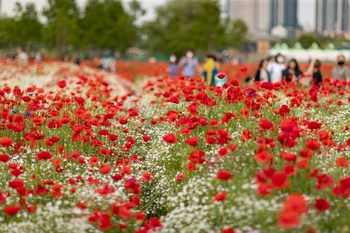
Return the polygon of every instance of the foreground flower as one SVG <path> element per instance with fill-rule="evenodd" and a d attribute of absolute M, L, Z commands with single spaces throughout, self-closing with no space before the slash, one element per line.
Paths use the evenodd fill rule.
<path fill-rule="evenodd" d="M 327 200 L 320 198 L 318 199 L 316 199 L 315 202 L 315 208 L 322 212 L 323 212 L 329 209 L 330 208 L 330 204 L 327 201 Z"/>
<path fill-rule="evenodd" d="M 291 211 L 283 211 L 283 212 L 279 214 L 278 221 L 278 226 L 282 228 L 288 229 L 292 229 L 298 227 L 300 223 L 299 215 L 297 212 Z"/>
<path fill-rule="evenodd" d="M 170 133 L 168 134 L 164 136 L 163 135 L 163 140 L 168 143 L 175 144 L 177 141 L 177 139 L 175 135 L 176 134 Z"/>
<path fill-rule="evenodd" d="M 0 138 L 0 144 L 4 147 L 6 148 L 11 146 L 13 143 L 14 142 L 13 139 L 7 137 L 4 137 Z"/>
<path fill-rule="evenodd" d="M 230 180 L 232 178 L 232 174 L 231 173 L 227 171 L 222 170 L 218 172 L 216 178 L 219 180 Z"/>
<path fill-rule="evenodd" d="M 216 194 L 213 199 L 216 201 L 220 202 L 226 200 L 227 196 L 228 195 L 224 192 L 220 192 Z"/>
<path fill-rule="evenodd" d="M 5 206 L 3 209 L 4 212 L 8 215 L 13 216 L 17 214 L 21 209 L 20 206 L 16 205 L 8 205 L 10 206 Z"/>
<path fill-rule="evenodd" d="M 62 81 L 57 82 L 57 84 L 59 88 L 63 88 L 67 85 L 65 80 L 60 80 Z"/>
<path fill-rule="evenodd" d="M 42 151 L 38 153 L 36 157 L 37 157 L 37 160 L 49 160 L 53 157 L 52 156 L 51 152 L 47 151 Z"/>

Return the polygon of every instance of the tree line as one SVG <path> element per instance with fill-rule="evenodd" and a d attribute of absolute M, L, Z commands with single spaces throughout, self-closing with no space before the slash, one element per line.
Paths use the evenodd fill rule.
<path fill-rule="evenodd" d="M 169 54 L 173 53 L 179 54 L 189 48 L 205 52 L 210 52 L 230 47 L 239 48 L 245 39 L 248 29 L 245 23 L 240 20 L 232 21 L 222 18 L 219 0 L 204 0 L 200 1 L 194 0 L 170 0 L 156 9 L 156 18 L 139 24 L 138 19 L 146 13 L 138 0 L 131 0 L 126 8 L 120 0 L 88 0 L 84 8 L 79 8 L 75 0 L 47 0 L 47 6 L 43 9 L 36 9 L 35 2 L 24 4 L 16 3 L 13 17 L 0 17 L 0 47 L 5 48 L 19 47 L 36 49 L 43 48 L 54 49 L 59 56 L 71 49 L 83 51 L 103 50 L 108 49 L 115 51 L 125 52 L 127 48 L 134 46 L 145 49 L 153 53 Z"/>

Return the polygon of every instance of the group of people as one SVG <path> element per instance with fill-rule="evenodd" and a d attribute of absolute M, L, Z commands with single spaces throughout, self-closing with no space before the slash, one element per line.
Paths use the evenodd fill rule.
<path fill-rule="evenodd" d="M 282 81 L 283 80 L 286 82 L 301 82 L 306 86 L 311 85 L 315 85 L 319 86 L 322 82 L 321 63 L 318 59 L 311 59 L 309 64 L 309 68 L 304 72 L 300 69 L 298 62 L 294 59 L 289 60 L 287 64 L 285 63 L 285 59 L 282 54 L 278 54 L 273 58 L 263 59 L 260 63 L 258 71 L 257 71 L 254 79 L 247 77 L 244 82 L 249 85 L 255 82 L 269 82 L 273 83 Z M 332 71 L 332 79 L 342 81 L 350 81 L 350 69 L 346 65 L 345 55 L 339 55 L 336 61 L 336 65 Z M 312 77 L 312 79 L 303 79 L 303 77 Z"/>
<path fill-rule="evenodd" d="M 106 51 L 102 57 L 98 56 L 97 55 L 92 57 L 90 61 L 92 67 L 102 70 L 111 72 L 115 72 L 116 71 L 115 62 L 115 58 L 112 53 L 110 50 Z M 65 53 L 62 57 L 62 61 L 67 63 L 69 62 L 73 63 L 77 65 L 80 65 L 82 60 L 84 60 L 76 53 L 75 52 L 71 58 L 68 53 Z"/>
<path fill-rule="evenodd" d="M 73 63 L 77 65 L 80 65 L 81 61 L 81 60 L 78 54 L 76 53 L 74 53 L 71 59 L 68 53 L 65 53 L 62 57 L 61 61 L 66 63 L 70 62 Z"/>
<path fill-rule="evenodd" d="M 186 78 L 191 78 L 195 76 L 197 71 L 201 73 L 204 80 L 208 85 L 215 86 L 221 86 L 227 82 L 227 78 L 223 77 L 219 78 L 218 76 L 219 72 L 219 63 L 215 55 L 209 54 L 206 57 L 205 62 L 201 68 L 199 65 L 199 61 L 197 57 L 195 57 L 193 49 L 189 49 L 186 53 L 185 57 L 183 57 L 178 63 L 176 55 L 171 55 L 168 69 L 168 73 L 170 78 L 176 78 L 179 74 L 180 69 L 181 71 L 181 75 Z"/>
<path fill-rule="evenodd" d="M 37 52 L 30 52 L 29 54 L 25 51 L 20 48 L 17 48 L 16 50 L 9 53 L 1 57 L 1 59 L 8 60 L 12 60 L 17 61 L 21 64 L 25 64 L 29 62 L 39 62 L 43 61 L 44 57 L 39 51 Z"/>
<path fill-rule="evenodd" d="M 112 72 L 115 72 L 116 70 L 116 61 L 114 56 L 110 50 L 107 50 L 102 57 L 98 56 L 93 56 L 92 60 L 91 58 L 91 63 L 92 67 L 97 68 L 101 70 Z"/>

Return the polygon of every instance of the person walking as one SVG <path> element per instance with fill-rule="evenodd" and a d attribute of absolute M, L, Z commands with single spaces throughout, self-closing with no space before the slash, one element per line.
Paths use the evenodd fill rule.
<path fill-rule="evenodd" d="M 219 66 L 215 56 L 213 55 L 208 55 L 207 54 L 205 63 L 203 65 L 203 69 L 202 73 L 204 80 L 209 86 L 214 85 L 215 85 L 215 78 L 218 74 L 219 70 Z"/>
<path fill-rule="evenodd" d="M 271 76 L 270 72 L 267 71 L 267 67 L 269 63 L 270 62 L 266 59 L 264 59 L 260 61 L 259 68 L 257 72 L 256 73 L 254 81 L 257 82 L 271 82 Z"/>
<path fill-rule="evenodd" d="M 340 55 L 337 57 L 336 66 L 333 68 L 332 73 L 332 80 L 335 81 L 337 81 L 336 80 L 345 82 L 350 82 L 350 71 L 348 67 L 346 65 L 346 60 L 344 55 Z"/>
<path fill-rule="evenodd" d="M 320 86 L 323 80 L 321 70 L 320 72 L 321 67 L 321 63 L 319 60 L 312 58 L 309 63 L 309 67 L 305 73 L 304 71 L 304 76 L 309 77 L 311 76 L 312 80 L 309 81 L 308 84 L 305 85 L 309 86 L 311 84 L 318 86 Z M 302 80 L 303 79 L 299 80 L 302 81 Z"/>
<path fill-rule="evenodd" d="M 72 58 L 71 61 L 73 63 L 79 66 L 81 61 L 80 60 L 79 55 L 76 53 L 74 53 Z"/>
<path fill-rule="evenodd" d="M 186 53 L 186 57 L 181 60 L 180 63 L 180 68 L 182 68 L 182 75 L 187 78 L 191 78 L 194 77 L 198 68 L 198 64 L 199 64 L 198 60 L 194 55 L 194 51 L 191 49 L 189 49 Z"/>
<path fill-rule="evenodd" d="M 298 82 L 298 78 L 301 74 L 302 76 L 302 71 L 300 70 L 298 62 L 297 63 L 296 59 L 291 59 L 288 63 L 288 65 L 286 69 L 282 71 L 282 75 L 283 79 L 287 82 Z"/>
<path fill-rule="evenodd" d="M 280 82 L 282 78 L 282 71 L 286 69 L 286 65 L 284 64 L 285 60 L 283 55 L 282 54 L 278 54 L 275 56 L 275 60 L 273 62 L 269 63 L 266 69 L 271 75 L 271 83 Z"/>
<path fill-rule="evenodd" d="M 115 60 L 114 56 L 113 56 L 111 51 L 107 50 L 109 51 L 106 51 L 105 56 L 101 59 L 100 63 L 101 61 L 101 66 L 102 70 L 113 72 L 115 72 Z"/>
<path fill-rule="evenodd" d="M 171 55 L 169 60 L 168 73 L 169 77 L 172 79 L 176 78 L 178 75 L 179 70 L 179 66 L 177 62 L 177 59 L 175 55 Z"/>
<path fill-rule="evenodd" d="M 17 48 L 18 60 L 18 61 L 20 64 L 24 64 L 28 63 L 29 59 L 29 58 L 28 54 L 21 49 L 22 48 Z"/>

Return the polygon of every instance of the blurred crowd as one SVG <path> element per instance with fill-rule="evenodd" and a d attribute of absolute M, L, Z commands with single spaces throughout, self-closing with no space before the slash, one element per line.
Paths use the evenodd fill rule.
<path fill-rule="evenodd" d="M 44 60 L 45 58 L 45 57 L 42 53 L 38 51 L 36 52 L 32 52 L 28 53 L 24 51 L 20 48 L 18 48 L 14 51 L 12 51 L 6 54 L 2 54 L 1 57 L 2 60 L 10 60 L 17 61 L 21 64 L 25 64 L 29 62 L 40 62 Z"/>
<path fill-rule="evenodd" d="M 286 61 L 285 57 L 281 54 L 278 54 L 274 57 L 269 57 L 261 60 L 254 77 L 247 76 L 244 80 L 245 86 L 252 86 L 256 82 L 267 82 L 274 83 L 278 82 L 291 83 L 300 83 L 304 86 L 308 86 L 313 85 L 320 86 L 323 80 L 321 70 L 321 62 L 317 59 L 310 59 L 307 70 L 302 71 L 297 60 L 293 59 Z M 199 72 L 206 83 L 211 86 L 221 86 L 228 81 L 227 80 L 226 74 L 220 73 L 220 67 L 219 62 L 216 56 L 211 54 L 207 55 L 204 63 L 200 65 L 197 58 L 194 54 L 194 50 L 190 49 L 186 53 L 179 61 L 175 55 L 171 55 L 168 68 L 168 74 L 171 79 L 181 76 L 188 78 L 196 77 L 196 72 Z M 340 83 L 345 86 L 346 82 L 350 82 L 350 70 L 346 63 L 345 55 L 338 55 L 336 59 L 336 63 L 332 71 L 332 80 Z"/>
<path fill-rule="evenodd" d="M 208 85 L 217 86 L 221 86 L 228 81 L 226 75 L 219 73 L 221 58 L 213 54 L 208 54 L 205 58 L 205 62 L 200 66 L 198 58 L 194 55 L 194 50 L 189 49 L 183 57 L 179 61 L 175 55 L 171 55 L 168 68 L 168 75 L 172 80 L 180 75 L 186 78 L 191 78 L 195 76 L 198 71 L 201 74 L 204 80 Z"/>
<path fill-rule="evenodd" d="M 312 58 L 309 62 L 309 67 L 304 72 L 300 69 L 298 61 L 295 59 L 291 59 L 286 63 L 285 58 L 282 54 L 278 54 L 274 57 L 271 57 L 261 60 L 259 67 L 254 78 L 250 77 L 245 77 L 245 84 L 250 87 L 255 82 L 269 82 L 274 83 L 283 81 L 289 83 L 300 83 L 304 86 L 308 86 L 313 85 L 320 86 L 323 81 L 321 70 L 321 64 L 320 60 Z M 350 82 L 350 70 L 346 63 L 345 56 L 340 54 L 336 57 L 335 65 L 332 70 L 332 75 L 331 80 L 341 83 L 345 88 L 346 82 Z"/>

